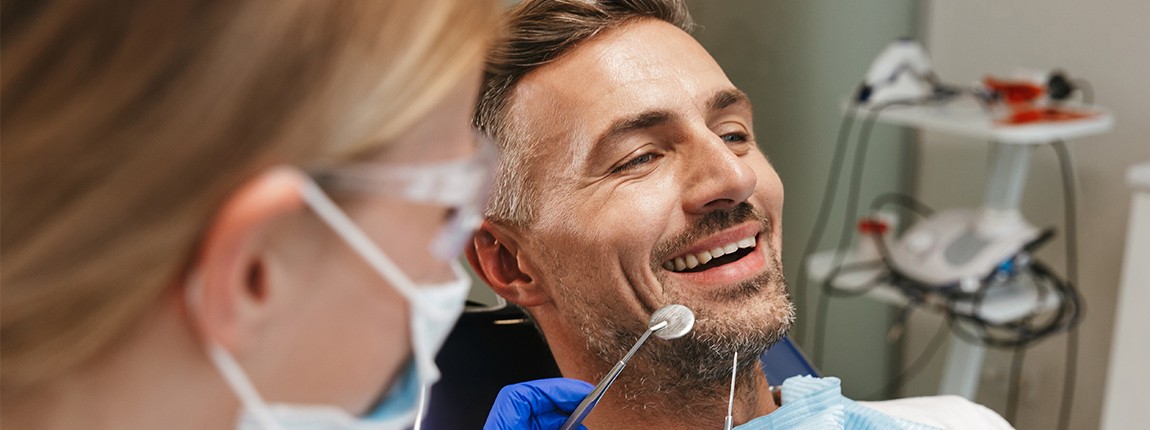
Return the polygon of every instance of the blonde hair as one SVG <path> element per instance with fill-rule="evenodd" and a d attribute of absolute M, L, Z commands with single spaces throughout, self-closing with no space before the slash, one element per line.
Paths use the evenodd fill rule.
<path fill-rule="evenodd" d="M 484 82 L 475 117 L 476 126 L 493 138 L 500 150 L 500 167 L 486 214 L 489 219 L 525 227 L 533 222 L 541 191 L 539 185 L 528 180 L 543 141 L 518 119 L 514 94 L 517 84 L 527 74 L 553 61 L 604 31 L 638 19 L 650 18 L 665 21 L 689 33 L 694 25 L 683 0 L 525 0 L 507 14 L 501 26 L 504 36 L 492 50 L 487 60 Z"/>
<path fill-rule="evenodd" d="M 479 64 L 497 25 L 498 1 L 409 0 L 321 1 L 78 0 L 58 2 L 4 1 L 0 121 L 3 131 L 0 221 L 0 290 L 4 295 L 0 308 L 0 379 L 5 390 L 44 382 L 106 350 L 177 280 L 212 212 L 227 194 L 258 172 L 280 163 L 315 168 L 354 159 L 394 139 L 420 119 Z"/>

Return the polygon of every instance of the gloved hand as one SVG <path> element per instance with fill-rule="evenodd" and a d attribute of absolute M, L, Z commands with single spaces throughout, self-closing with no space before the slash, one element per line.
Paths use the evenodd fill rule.
<path fill-rule="evenodd" d="M 484 426 L 484 430 L 549 430 L 558 429 L 587 394 L 593 390 L 594 386 L 586 382 L 567 378 L 550 378 L 509 385 L 501 389 Z M 587 430 L 581 424 L 580 430 Z"/>

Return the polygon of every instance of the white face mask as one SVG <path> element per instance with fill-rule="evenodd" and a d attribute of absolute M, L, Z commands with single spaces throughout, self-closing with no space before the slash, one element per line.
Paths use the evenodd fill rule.
<path fill-rule="evenodd" d="M 211 340 L 205 345 L 210 358 L 246 409 L 236 426 L 241 429 L 314 429 L 381 430 L 410 428 L 422 412 L 429 387 L 439 379 L 440 374 L 434 360 L 462 311 L 469 291 L 470 280 L 457 260 L 450 261 L 456 279 L 446 283 L 431 285 L 417 285 L 390 259 L 369 238 L 313 181 L 307 180 L 301 192 L 304 200 L 320 218 L 377 272 L 407 299 L 410 306 L 413 359 L 405 373 L 399 377 L 392 390 L 376 408 L 363 417 L 357 417 L 338 407 L 323 405 L 307 405 L 267 404 L 255 389 L 247 375 L 228 351 Z M 193 307 L 199 302 L 199 279 L 193 276 L 189 290 L 189 302 Z"/>

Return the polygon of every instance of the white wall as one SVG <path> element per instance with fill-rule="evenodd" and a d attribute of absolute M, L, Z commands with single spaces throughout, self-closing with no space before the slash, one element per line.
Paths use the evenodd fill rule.
<path fill-rule="evenodd" d="M 1096 103 L 1114 111 L 1117 122 L 1114 132 L 1070 142 L 1071 151 L 1076 158 L 1080 183 L 1080 287 L 1086 302 L 1086 316 L 1080 330 L 1079 366 L 1071 429 L 1093 429 L 1099 426 L 1130 199 L 1124 177 L 1126 166 L 1150 159 L 1150 2 L 1138 0 L 1013 0 L 929 1 L 923 13 L 926 44 L 942 80 L 961 83 L 973 82 L 988 74 L 1006 75 L 1016 68 L 1044 69 L 1057 67 L 1093 83 Z M 933 134 L 923 134 L 915 192 L 935 207 L 976 206 L 981 198 L 988 146 L 984 143 Z M 1055 428 L 1062 384 L 1064 335 L 1040 343 L 1028 352 L 1023 373 L 1024 383 L 1017 426 L 1021 429 Z M 1062 227 L 1062 199 L 1056 159 L 1049 147 L 1036 150 L 1023 203 L 1023 214 L 1035 225 Z M 978 400 L 1002 412 L 1005 398 L 1009 354 L 991 351 Z M 917 317 L 907 355 L 912 359 L 933 331 L 933 320 Z M 1062 235 L 1038 255 L 1065 275 Z M 930 394 L 937 378 L 928 374 L 916 379 L 906 390 L 908 394 Z"/>
<path fill-rule="evenodd" d="M 1150 315 L 1145 311 L 1150 305 L 1150 266 L 1145 265 L 1150 259 L 1150 160 L 1131 170 L 1129 177 L 1133 192 L 1125 257 L 1113 338 L 1102 423 L 1102 430 L 1117 430 L 1131 428 L 1150 421 L 1150 411 L 1144 403 L 1150 396 L 1150 338 L 1145 331 L 1150 325 Z"/>

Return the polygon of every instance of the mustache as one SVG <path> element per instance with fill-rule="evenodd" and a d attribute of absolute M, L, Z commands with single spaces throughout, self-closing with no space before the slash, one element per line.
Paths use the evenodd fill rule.
<path fill-rule="evenodd" d="M 655 246 L 652 255 L 651 267 L 653 271 L 657 271 L 668 258 L 675 252 L 708 236 L 748 221 L 757 221 L 761 223 L 764 231 L 768 236 L 772 235 L 769 216 L 760 213 L 754 206 L 747 202 L 741 202 L 732 208 L 712 211 L 699 218 L 692 226 Z"/>

